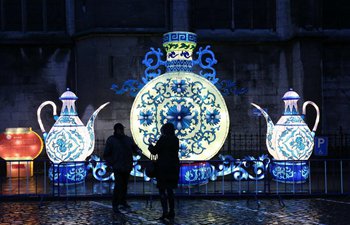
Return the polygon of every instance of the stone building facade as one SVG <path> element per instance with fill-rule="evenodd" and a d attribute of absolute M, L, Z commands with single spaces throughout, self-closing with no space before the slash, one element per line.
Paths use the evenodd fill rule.
<path fill-rule="evenodd" d="M 40 134 L 37 120 L 36 109 L 44 100 L 54 100 L 60 109 L 61 104 L 58 98 L 68 87 L 76 93 L 79 98 L 77 102 L 78 112 L 84 123 L 98 106 L 107 101 L 112 103 L 99 114 L 95 124 L 96 135 L 98 139 L 105 139 L 112 131 L 113 124 L 118 121 L 126 125 L 129 133 L 129 116 L 133 98 L 127 94 L 117 95 L 110 89 L 113 83 L 120 85 L 128 79 L 141 79 L 145 68 L 142 61 L 146 52 L 152 47 L 162 49 L 162 34 L 171 31 L 190 31 L 198 34 L 198 47 L 210 45 L 219 63 L 215 66 L 218 79 L 235 81 L 239 87 L 248 89 L 246 94 L 225 96 L 231 119 L 231 133 L 256 134 L 259 121 L 253 114 L 250 102 L 254 102 L 267 109 L 275 123 L 283 112 L 283 102 L 281 98 L 289 88 L 293 88 L 302 97 L 299 103 L 310 99 L 319 105 L 321 112 L 321 119 L 318 135 L 350 131 L 350 125 L 350 41 L 350 4 L 344 0 L 219 0 L 98 0 L 0 0 L 0 132 L 9 127 L 31 127 Z M 48 107 L 43 110 L 42 118 L 48 130 L 54 122 L 51 109 Z M 315 114 L 311 108 L 307 113 L 308 126 L 313 126 Z M 262 132 L 265 133 L 265 123 L 262 121 Z"/>

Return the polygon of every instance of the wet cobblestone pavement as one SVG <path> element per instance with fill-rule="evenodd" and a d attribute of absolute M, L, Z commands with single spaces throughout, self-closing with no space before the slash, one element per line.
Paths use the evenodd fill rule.
<path fill-rule="evenodd" d="M 350 218 L 350 201 L 348 198 L 340 199 L 321 198 L 301 199 L 285 199 L 282 205 L 276 198 L 269 199 L 259 199 L 259 205 L 256 200 L 230 199 L 224 200 L 220 199 L 216 200 L 212 199 L 179 199 L 176 203 L 176 218 L 172 221 L 161 221 L 157 220 L 161 212 L 161 208 L 158 200 L 151 201 L 135 199 L 128 200 L 132 208 L 130 211 L 121 210 L 121 214 L 113 214 L 111 205 L 109 201 L 92 200 L 76 201 L 45 201 L 41 203 L 37 201 L 5 202 L 0 202 L 0 224 L 105 224 L 197 224 L 331 224 L 349 224 Z"/>

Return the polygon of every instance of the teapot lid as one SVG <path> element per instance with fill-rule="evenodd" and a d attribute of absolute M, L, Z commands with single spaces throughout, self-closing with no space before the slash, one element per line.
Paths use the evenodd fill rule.
<path fill-rule="evenodd" d="M 290 88 L 289 91 L 286 92 L 282 98 L 282 100 L 296 100 L 300 99 L 300 97 L 295 91 L 294 92 L 292 88 Z"/>
<path fill-rule="evenodd" d="M 66 89 L 68 90 L 64 92 L 59 99 L 62 100 L 77 100 L 78 98 L 72 91 L 71 92 L 69 88 Z"/>

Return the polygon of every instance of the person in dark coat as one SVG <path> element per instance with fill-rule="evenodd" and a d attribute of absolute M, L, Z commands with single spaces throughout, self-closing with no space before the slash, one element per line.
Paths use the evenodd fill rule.
<path fill-rule="evenodd" d="M 179 145 L 179 139 L 176 137 L 174 125 L 171 123 L 167 123 L 162 126 L 161 131 L 161 135 L 159 139 L 155 145 L 151 144 L 149 146 L 149 151 L 154 155 L 158 155 L 156 166 L 157 170 L 156 171 L 157 188 L 159 189 L 160 199 L 162 207 L 163 213 L 159 219 L 163 219 L 167 218 L 172 219 L 175 217 L 174 206 L 174 194 L 173 189 L 177 188 L 178 184 L 179 176 L 180 164 L 178 155 Z M 168 204 L 169 206 L 169 212 L 168 209 Z"/>
<path fill-rule="evenodd" d="M 137 154 L 141 152 L 131 137 L 125 135 L 124 130 L 124 126 L 120 123 L 116 123 L 114 126 L 114 134 L 107 139 L 105 147 L 103 156 L 107 163 L 107 165 L 111 166 L 113 169 L 115 179 L 115 183 L 113 193 L 112 203 L 114 212 L 118 214 L 119 210 L 118 208 L 121 204 L 125 208 L 130 208 L 126 200 L 127 192 L 127 187 L 129 178 L 133 165 L 133 153 Z"/>

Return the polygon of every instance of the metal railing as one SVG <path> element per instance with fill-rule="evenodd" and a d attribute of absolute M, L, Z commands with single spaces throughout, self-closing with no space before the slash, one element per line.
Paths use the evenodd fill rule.
<path fill-rule="evenodd" d="M 268 153 L 265 143 L 266 137 L 265 130 L 261 132 L 262 128 L 259 128 L 260 132 L 253 134 L 229 132 L 229 134 L 221 150 L 221 154 L 229 154 L 236 158 L 242 158 L 247 155 L 258 156 Z M 328 150 L 329 154 L 328 158 L 350 158 L 350 133 L 344 133 L 341 128 L 337 132 L 326 134 L 318 135 L 328 137 Z M 94 154 L 99 155 L 103 155 L 103 152 L 105 144 L 105 139 L 97 139 L 95 143 L 95 149 Z"/>
<path fill-rule="evenodd" d="M 183 162 L 177 195 L 194 196 L 237 196 L 252 195 L 256 196 L 267 195 L 340 195 L 350 194 L 350 159 L 312 159 L 300 168 L 303 170 L 303 166 L 307 167 L 309 172 L 304 181 L 293 180 L 285 181 L 278 181 L 272 172 L 271 162 L 259 160 L 241 160 L 233 159 L 224 161 L 220 160 L 212 160 L 201 162 L 203 166 L 198 165 L 199 162 Z M 91 168 L 82 181 L 74 182 L 59 179 L 60 175 L 59 168 L 67 169 L 65 163 L 59 164 L 56 172 L 53 164 L 47 160 L 34 160 L 33 162 L 24 160 L 6 161 L 7 174 L 2 173 L 0 179 L 0 197 L 17 196 L 55 197 L 108 196 L 112 194 L 115 182 L 111 179 L 104 181 L 95 179 Z M 140 172 L 138 176 L 130 176 L 128 195 L 140 196 L 157 195 L 158 191 L 154 180 L 140 176 L 143 172 L 144 165 L 150 160 L 139 160 L 134 168 Z M 89 162 L 70 162 L 73 168 L 72 177 L 78 177 L 78 168 L 82 165 L 86 166 Z M 289 171 L 282 161 L 280 170 Z M 105 173 L 109 176 L 111 171 L 108 167 Z M 294 161 L 296 167 L 300 161 Z M 96 169 L 96 173 L 101 172 Z M 141 167 L 136 168 L 137 164 Z M 31 163 L 32 167 L 28 169 Z"/>

